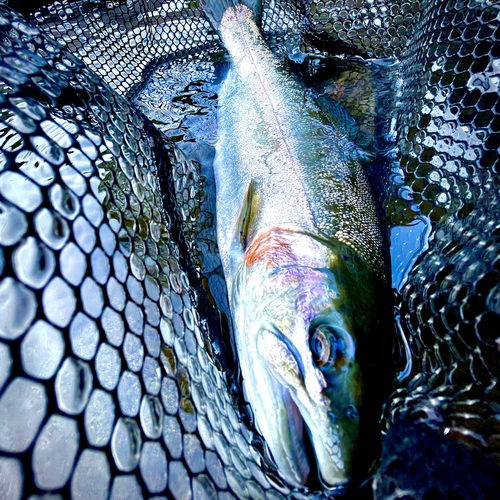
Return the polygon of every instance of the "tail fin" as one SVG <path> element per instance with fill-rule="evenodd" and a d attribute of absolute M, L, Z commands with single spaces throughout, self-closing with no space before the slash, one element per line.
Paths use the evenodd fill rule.
<path fill-rule="evenodd" d="M 231 7 L 236 7 L 236 5 L 241 4 L 246 5 L 254 14 L 254 21 L 260 26 L 262 15 L 262 0 L 200 0 L 200 5 L 208 20 L 214 29 L 218 31 L 221 20 L 225 11 Z"/>

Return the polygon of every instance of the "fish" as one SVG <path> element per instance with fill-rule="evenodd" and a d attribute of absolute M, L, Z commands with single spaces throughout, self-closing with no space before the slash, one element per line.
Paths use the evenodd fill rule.
<path fill-rule="evenodd" d="M 219 91 L 217 117 L 218 136 L 214 164 L 218 247 L 223 265 L 234 328 L 233 339 L 241 375 L 243 395 L 250 406 L 256 427 L 263 437 L 282 477 L 296 488 L 311 484 L 310 470 L 318 470 L 317 479 L 324 488 L 342 488 L 365 475 L 376 454 L 380 434 L 379 419 L 389 376 L 392 328 L 387 313 L 391 295 L 387 287 L 383 240 L 375 204 L 364 170 L 346 145 L 346 140 L 325 117 L 315 99 L 265 43 L 258 26 L 263 7 L 257 0 L 247 0 L 246 4 L 230 4 L 223 0 L 202 0 L 201 6 L 230 56 L 230 66 Z"/>

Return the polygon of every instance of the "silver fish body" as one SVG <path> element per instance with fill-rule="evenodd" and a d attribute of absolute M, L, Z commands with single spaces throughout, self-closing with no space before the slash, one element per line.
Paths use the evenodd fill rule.
<path fill-rule="evenodd" d="M 373 457 L 368 442 L 370 433 L 376 433 L 379 406 L 377 391 L 383 377 L 373 383 L 386 349 L 385 332 L 376 333 L 383 323 L 379 306 L 381 290 L 385 290 L 381 235 L 370 189 L 360 165 L 344 151 L 345 141 L 327 122 L 305 88 L 296 81 L 266 46 L 248 8 L 241 5 L 226 10 L 218 28 L 223 42 L 231 57 L 231 67 L 219 93 L 218 124 L 219 135 L 215 161 L 218 242 L 225 274 L 235 328 L 234 339 L 243 380 L 244 394 L 251 406 L 257 427 L 265 439 L 283 477 L 298 487 L 306 483 L 310 468 L 305 442 L 306 432 L 311 442 L 322 481 L 329 486 L 343 485 L 355 476 L 360 463 L 364 469 Z"/>

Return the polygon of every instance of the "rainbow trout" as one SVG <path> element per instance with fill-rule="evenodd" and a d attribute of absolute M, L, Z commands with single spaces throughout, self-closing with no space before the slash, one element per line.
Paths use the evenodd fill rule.
<path fill-rule="evenodd" d="M 234 324 L 234 338 L 245 397 L 253 411 L 255 423 L 266 442 L 282 476 L 294 486 L 305 485 L 311 468 L 314 459 L 322 484 L 332 488 L 348 482 L 373 461 L 387 360 L 388 331 L 384 319 L 385 284 L 381 234 L 370 189 L 361 166 L 346 153 L 345 140 L 332 128 L 310 96 L 267 47 L 253 18 L 260 5 L 230 7 L 219 0 L 205 0 L 201 6 L 218 32 L 231 58 L 231 66 L 219 92 L 218 129 L 215 164 L 218 244 L 223 263 Z M 308 439 L 315 456 L 308 456 Z"/>

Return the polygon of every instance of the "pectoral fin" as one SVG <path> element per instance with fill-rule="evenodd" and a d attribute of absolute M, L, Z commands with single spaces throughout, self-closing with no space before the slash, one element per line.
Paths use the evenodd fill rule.
<path fill-rule="evenodd" d="M 257 201 L 255 194 L 255 181 L 251 180 L 249 184 L 243 200 L 241 208 L 236 223 L 234 240 L 242 251 L 246 250 L 247 243 L 247 239 L 252 220 L 255 214 L 255 205 Z"/>

